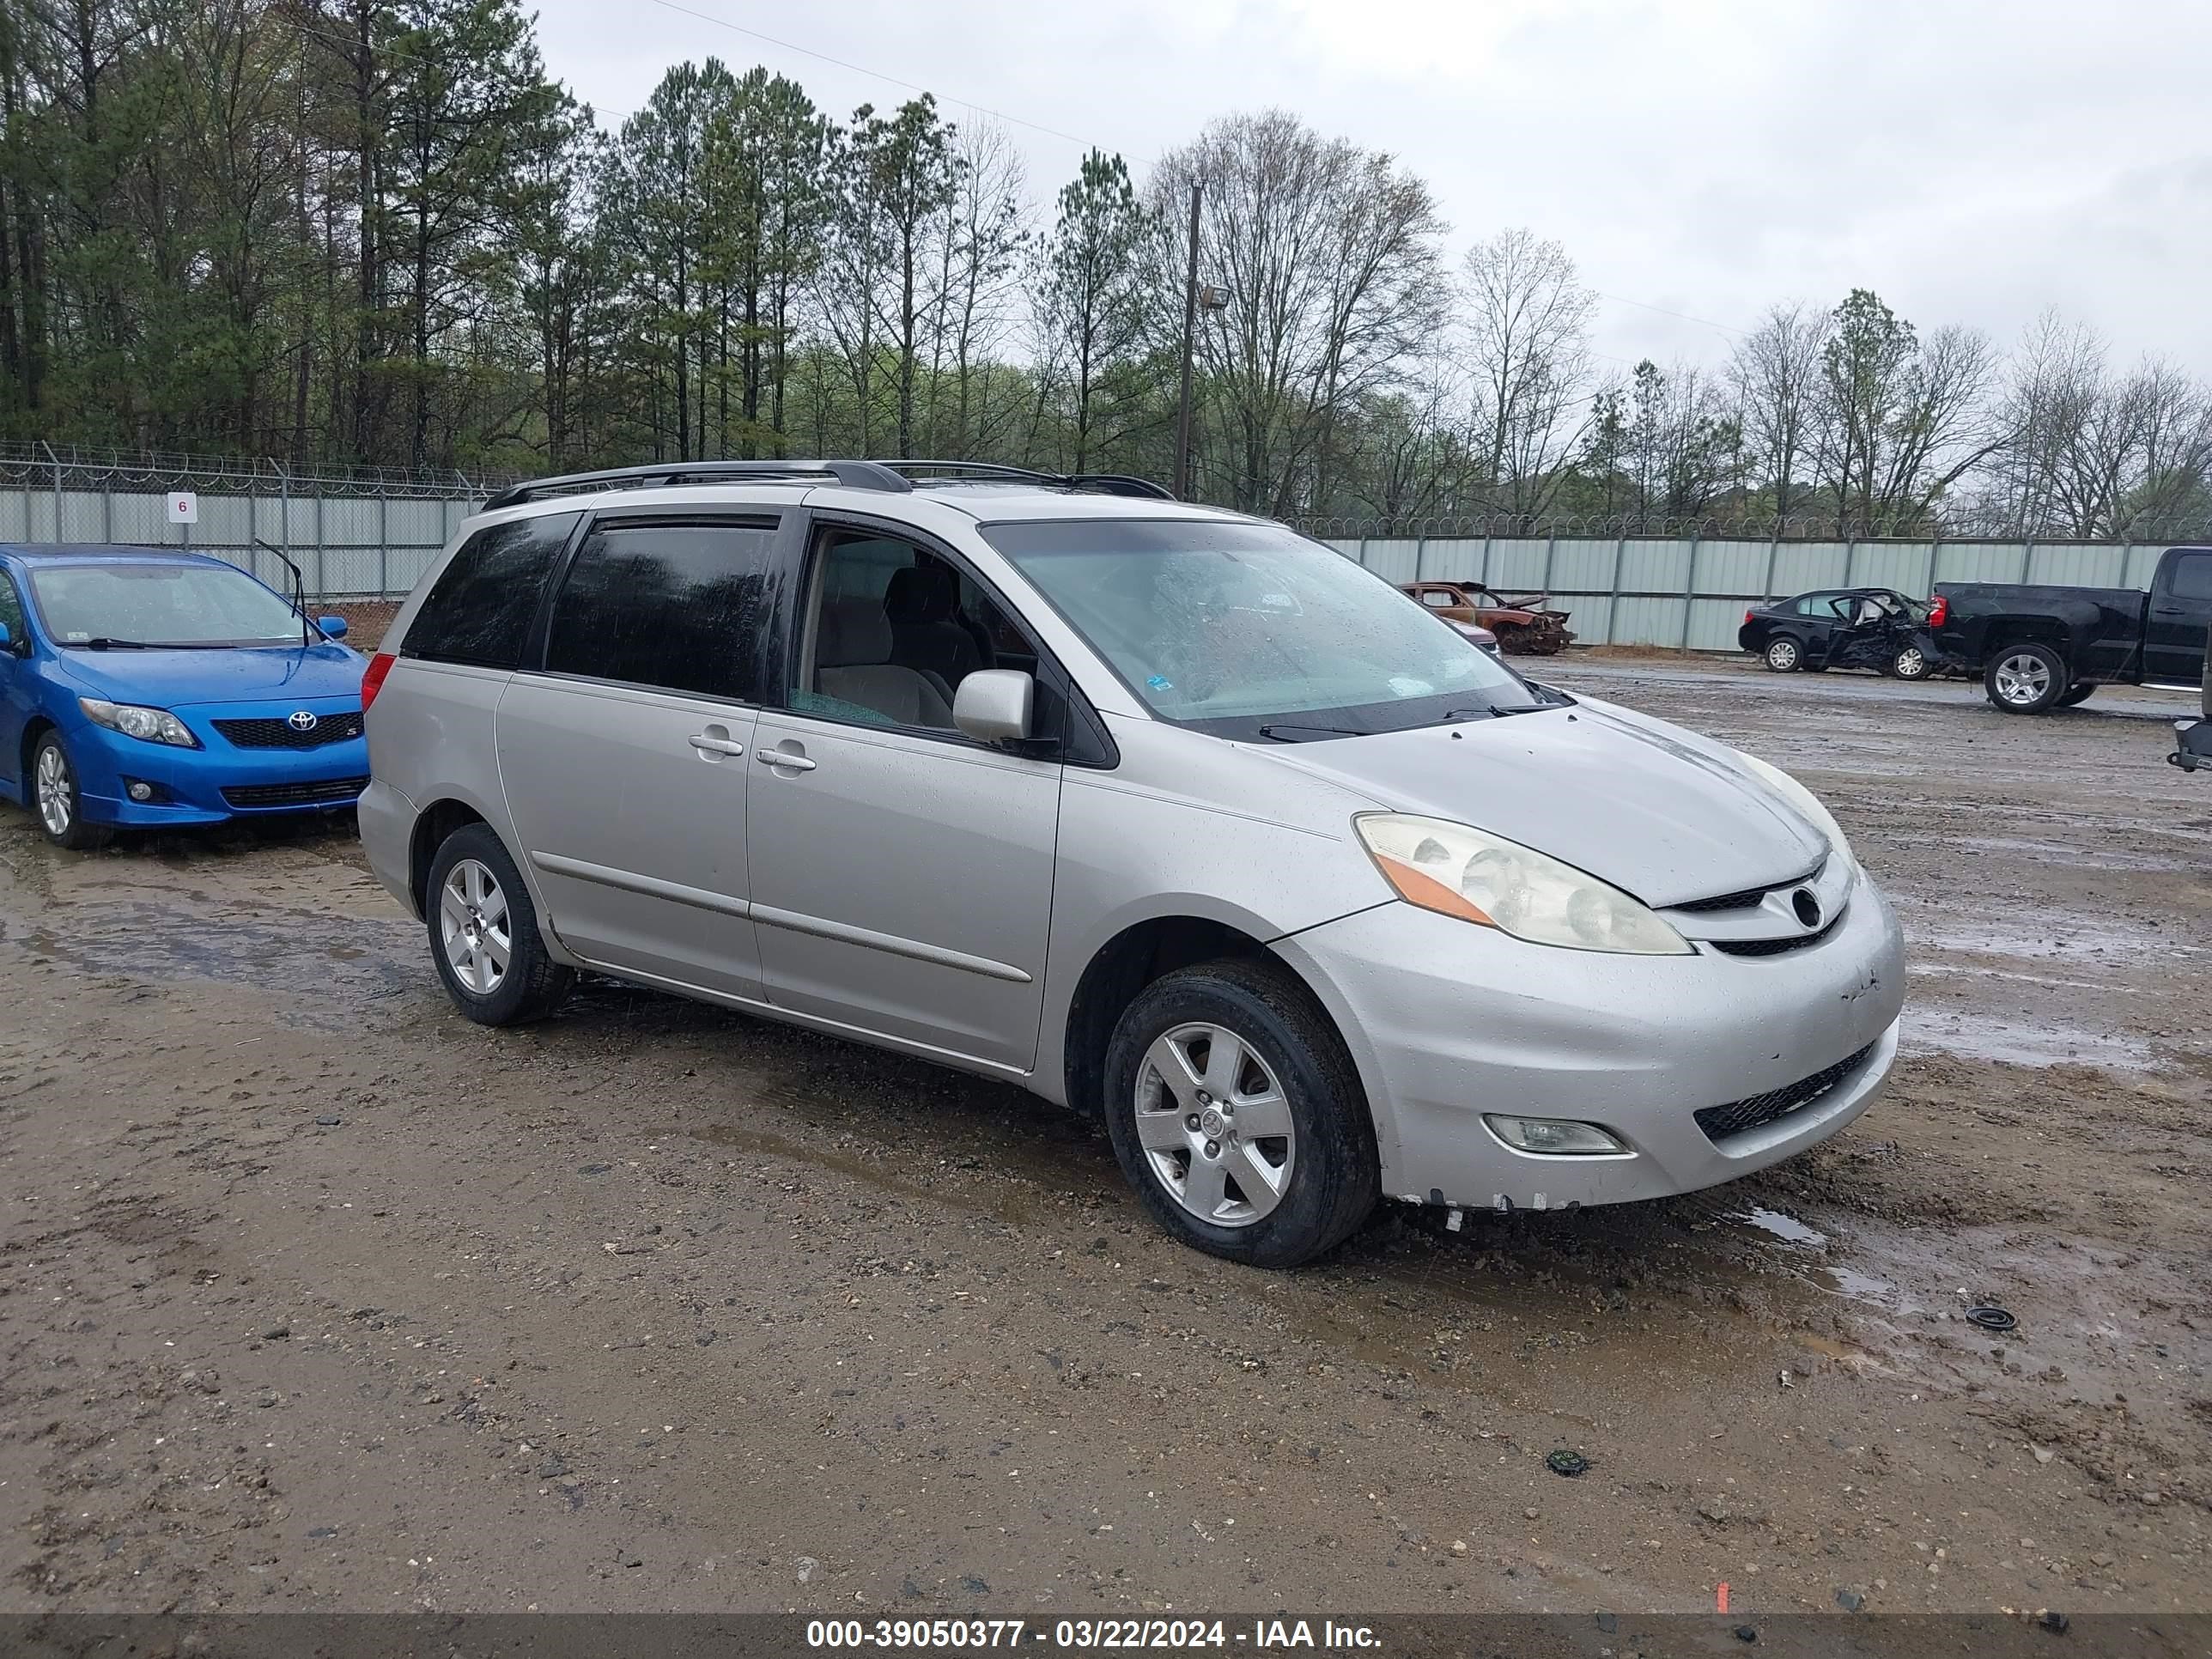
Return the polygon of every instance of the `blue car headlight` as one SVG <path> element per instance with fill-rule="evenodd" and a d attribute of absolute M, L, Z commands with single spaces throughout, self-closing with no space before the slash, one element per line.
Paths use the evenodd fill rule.
<path fill-rule="evenodd" d="M 140 740 L 185 747 L 197 747 L 200 744 L 191 731 L 169 711 L 154 708 L 117 703 L 80 696 L 78 704 L 87 718 L 98 726 Z"/>

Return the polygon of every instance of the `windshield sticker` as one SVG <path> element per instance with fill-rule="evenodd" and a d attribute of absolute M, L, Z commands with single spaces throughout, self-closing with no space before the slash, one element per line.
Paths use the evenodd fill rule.
<path fill-rule="evenodd" d="M 1173 682 L 1162 675 L 1155 674 L 1148 678 L 1147 684 L 1150 689 L 1156 690 L 1165 690 L 1173 689 Z"/>
<path fill-rule="evenodd" d="M 82 642 L 89 640 L 92 636 L 88 630 L 78 629 L 70 629 L 66 632 L 64 637 L 69 642 Z"/>

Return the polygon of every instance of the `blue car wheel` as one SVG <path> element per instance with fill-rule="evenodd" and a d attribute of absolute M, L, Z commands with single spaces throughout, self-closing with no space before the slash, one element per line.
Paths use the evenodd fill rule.
<path fill-rule="evenodd" d="M 84 817 L 77 771 L 58 732 L 49 730 L 40 739 L 33 756 L 31 804 L 42 830 L 53 843 L 71 850 L 90 850 L 106 844 L 113 837 L 111 827 L 88 823 Z"/>

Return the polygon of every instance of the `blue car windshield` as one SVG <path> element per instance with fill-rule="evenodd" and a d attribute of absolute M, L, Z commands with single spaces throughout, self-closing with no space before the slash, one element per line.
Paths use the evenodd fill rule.
<path fill-rule="evenodd" d="M 302 636 L 300 616 L 291 604 L 240 571 L 219 566 L 117 562 L 50 566 L 32 570 L 31 586 L 49 636 L 62 646 L 83 646 L 99 639 L 144 645 L 198 647 L 295 642 Z"/>

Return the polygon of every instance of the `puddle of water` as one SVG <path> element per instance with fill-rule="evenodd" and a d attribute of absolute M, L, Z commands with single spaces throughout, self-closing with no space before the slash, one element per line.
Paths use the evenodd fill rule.
<path fill-rule="evenodd" d="M 1945 1023 L 1933 1030 L 1924 1026 L 1925 1014 L 1908 1024 L 1900 1042 L 1906 1053 L 1994 1061 L 2042 1068 L 2064 1064 L 2092 1065 L 2118 1071 L 2145 1073 L 2154 1069 L 2148 1047 L 2133 1040 L 2064 1027 L 2008 1019 L 1979 1013 L 1936 1016 Z"/>
<path fill-rule="evenodd" d="M 1791 1245 L 1825 1249 L 1828 1242 L 1826 1235 L 1785 1212 L 1762 1206 L 1754 1206 L 1728 1218 L 1758 1229 Z"/>

